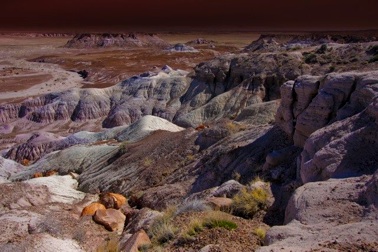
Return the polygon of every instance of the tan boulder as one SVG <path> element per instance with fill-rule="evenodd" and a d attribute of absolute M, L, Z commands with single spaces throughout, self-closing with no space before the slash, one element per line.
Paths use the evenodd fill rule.
<path fill-rule="evenodd" d="M 84 208 L 81 213 L 81 216 L 93 216 L 96 212 L 98 210 L 105 210 L 106 208 L 103 204 L 96 202 L 95 203 L 91 203 L 91 204 L 85 207 Z"/>
<path fill-rule="evenodd" d="M 138 248 L 144 245 L 147 246 L 151 244 L 150 238 L 148 236 L 144 230 L 139 230 L 138 232 L 134 234 L 127 240 L 125 244 L 121 244 L 121 248 L 120 251 L 129 252 L 138 252 L 139 250 Z"/>
<path fill-rule="evenodd" d="M 112 231 L 117 231 L 117 233 L 121 234 L 123 230 L 126 218 L 127 217 L 118 210 L 114 209 L 101 209 L 95 212 L 94 218 L 93 218 L 95 222 L 104 226 L 107 230 Z"/>
<path fill-rule="evenodd" d="M 230 208 L 233 201 L 232 199 L 224 197 L 211 197 L 207 199 L 207 202 L 209 202 L 213 209 L 217 210 L 221 210 L 228 209 Z"/>
<path fill-rule="evenodd" d="M 104 193 L 100 195 L 100 202 L 107 208 L 111 208 L 120 209 L 122 205 L 126 204 L 127 202 L 127 200 L 123 195 L 115 193 Z"/>
<path fill-rule="evenodd" d="M 114 208 L 118 209 L 123 205 L 127 203 L 127 199 L 123 195 L 115 193 L 109 193 L 109 195 L 113 197 L 115 200 L 115 205 L 116 207 Z"/>

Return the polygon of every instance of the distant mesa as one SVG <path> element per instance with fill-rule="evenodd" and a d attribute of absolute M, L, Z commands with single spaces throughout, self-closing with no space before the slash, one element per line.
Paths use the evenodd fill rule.
<path fill-rule="evenodd" d="M 198 38 L 196 39 L 188 42 L 185 44 L 192 45 L 201 45 L 214 44 L 217 42 L 212 40 L 207 40 L 203 38 Z"/>
<path fill-rule="evenodd" d="M 199 51 L 194 48 L 185 44 L 179 43 L 173 46 L 168 48 L 167 50 L 171 52 L 197 52 Z"/>
<path fill-rule="evenodd" d="M 156 34 L 146 33 L 131 33 L 127 34 L 121 33 L 114 33 L 116 34 L 107 33 L 97 34 L 83 33 L 81 34 L 77 34 L 73 39 L 69 40 L 65 46 L 67 48 L 95 48 L 118 47 L 151 47 L 166 48 L 171 45 L 160 38 Z"/>
<path fill-rule="evenodd" d="M 71 37 L 75 34 L 67 33 L 42 33 L 18 32 L 3 32 L 1 33 L 0 34 L 2 36 L 9 36 L 16 37 L 35 38 L 54 38 L 67 37 Z"/>
<path fill-rule="evenodd" d="M 262 34 L 258 40 L 254 41 L 243 50 L 246 52 L 273 52 L 283 50 L 287 50 L 307 47 L 330 43 L 346 44 L 353 43 L 363 43 L 375 41 L 377 40 L 377 34 L 373 32 L 372 33 L 366 32 L 357 32 L 352 35 L 348 33 L 341 33 L 343 32 L 336 33 L 318 32 L 319 33 L 285 34 Z"/>

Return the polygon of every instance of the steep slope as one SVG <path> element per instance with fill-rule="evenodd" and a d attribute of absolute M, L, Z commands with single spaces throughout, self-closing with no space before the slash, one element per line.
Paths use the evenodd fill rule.
<path fill-rule="evenodd" d="M 351 249 L 355 251 L 377 250 L 378 246 L 376 242 L 378 235 L 374 227 L 378 224 L 376 202 L 377 189 L 376 185 L 378 157 L 378 113 L 378 88 L 378 72 L 350 72 L 339 74 L 330 74 L 324 77 L 305 76 L 299 78 L 294 82 L 287 82 L 281 87 L 282 97 L 282 102 L 277 114 L 277 123 L 293 140 L 294 144 L 304 148 L 297 160 L 297 177 L 304 185 L 298 188 L 290 200 L 286 209 L 285 226 L 271 228 L 267 235 L 266 242 L 268 246 L 262 248 L 258 251 L 269 251 L 281 248 L 293 251 L 305 251 L 322 250 L 329 251 Z"/>

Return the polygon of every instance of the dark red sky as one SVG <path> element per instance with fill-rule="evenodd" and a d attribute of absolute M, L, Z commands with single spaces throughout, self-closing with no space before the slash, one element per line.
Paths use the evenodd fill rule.
<path fill-rule="evenodd" d="M 295 30 L 318 29 L 322 30 L 349 29 L 371 29 L 378 28 L 378 0 L 265 0 L 261 1 L 247 0 L 137 0 L 133 1 L 121 0 L 66 0 L 62 1 L 54 0 L 2 0 L 0 7 L 0 30 L 16 29 L 21 30 L 39 30 L 69 29 L 81 30 L 92 29 L 107 30 L 126 30 L 141 29 L 152 30 L 186 29 L 191 28 L 195 30 L 208 28 L 215 29 L 229 28 L 271 30 Z"/>

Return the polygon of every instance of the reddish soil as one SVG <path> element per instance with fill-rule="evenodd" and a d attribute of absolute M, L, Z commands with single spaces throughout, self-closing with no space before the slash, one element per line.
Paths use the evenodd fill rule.
<path fill-rule="evenodd" d="M 193 219 L 198 220 L 203 220 L 209 214 L 205 212 L 191 212 L 176 216 L 172 222 L 174 226 L 180 227 L 180 231 L 176 238 L 163 246 L 164 251 L 198 251 L 205 246 L 209 244 L 217 245 L 220 248 L 215 250 L 225 252 L 254 251 L 261 245 L 261 241 L 255 233 L 256 228 L 263 227 L 266 231 L 269 227 L 262 222 L 263 213 L 253 219 L 245 219 L 224 213 L 225 219 L 228 219 L 237 224 L 237 228 L 232 230 L 221 227 L 211 228 L 205 228 L 189 239 L 184 239 L 180 238 L 187 229 L 189 224 Z"/>
<path fill-rule="evenodd" d="M 0 77 L 0 90 L 3 92 L 16 92 L 22 90 L 27 89 L 33 86 L 49 80 L 53 77 L 49 74 L 37 74 L 39 75 L 16 76 L 4 77 Z"/>
<path fill-rule="evenodd" d="M 44 56 L 32 59 L 32 61 L 39 61 L 58 64 L 65 69 L 77 71 L 86 70 L 89 74 L 87 80 L 94 84 L 86 83 L 83 88 L 103 88 L 111 86 L 134 75 L 149 71 L 155 71 L 161 69 L 164 65 L 168 65 L 174 69 L 179 69 L 191 71 L 193 67 L 201 62 L 207 61 L 222 53 L 233 52 L 239 51 L 236 47 L 230 46 L 220 45 L 213 49 L 200 49 L 198 53 L 184 52 L 169 52 L 164 50 L 147 48 L 127 49 L 74 49 L 63 54 Z"/>

